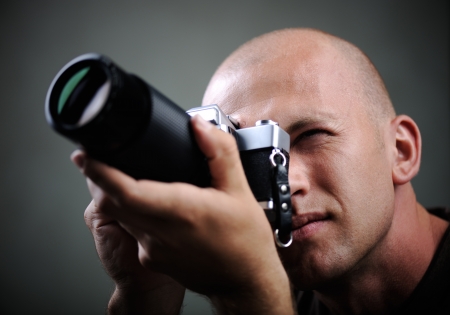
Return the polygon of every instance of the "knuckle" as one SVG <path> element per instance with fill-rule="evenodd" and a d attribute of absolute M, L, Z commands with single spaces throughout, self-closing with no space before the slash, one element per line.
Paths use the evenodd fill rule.
<path fill-rule="evenodd" d="M 94 221 L 94 215 L 95 207 L 94 202 L 91 202 L 87 207 L 84 212 L 84 218 L 86 225 L 90 228 L 88 229 L 92 229 L 93 219 Z"/>

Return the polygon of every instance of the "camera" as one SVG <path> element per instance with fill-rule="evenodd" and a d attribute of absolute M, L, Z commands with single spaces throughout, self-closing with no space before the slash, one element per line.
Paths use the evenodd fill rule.
<path fill-rule="evenodd" d="M 187 111 L 190 116 L 201 115 L 205 120 L 209 121 L 222 130 L 233 135 L 237 142 L 241 160 L 247 180 L 252 191 L 259 204 L 264 210 L 270 222 L 276 222 L 276 216 L 274 200 L 272 185 L 272 168 L 275 167 L 277 162 L 282 163 L 287 169 L 289 161 L 289 150 L 290 142 L 289 135 L 272 120 L 261 120 L 257 121 L 254 127 L 239 129 L 238 123 L 231 117 L 224 114 L 216 104 L 193 108 Z"/>
<path fill-rule="evenodd" d="M 223 113 L 217 105 L 198 107 L 185 111 L 153 87 L 135 75 L 125 72 L 105 56 L 92 53 L 80 56 L 72 60 L 60 70 L 52 82 L 46 97 L 45 111 L 47 120 L 55 131 L 76 143 L 92 157 L 118 169 L 137 179 L 149 179 L 165 182 L 184 182 L 203 187 L 210 186 L 210 175 L 206 159 L 196 144 L 190 124 L 190 116 L 199 115 L 236 139 L 246 177 L 253 193 L 277 234 L 277 244 L 280 236 L 290 234 L 291 212 L 289 185 L 287 179 L 290 141 L 289 136 L 276 122 L 269 120 L 259 120 L 254 127 L 240 129 L 237 121 Z M 284 247 L 289 245 L 283 242 Z"/>

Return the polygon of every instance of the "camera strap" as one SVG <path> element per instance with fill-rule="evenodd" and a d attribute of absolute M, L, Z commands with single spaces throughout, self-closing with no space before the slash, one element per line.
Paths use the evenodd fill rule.
<path fill-rule="evenodd" d="M 292 208 L 289 183 L 288 178 L 288 174 L 286 166 L 286 158 L 280 149 L 273 149 L 270 159 L 273 166 L 272 185 L 274 204 L 276 211 L 277 220 L 276 221 L 274 235 L 277 246 L 284 248 L 288 247 L 292 242 Z"/>

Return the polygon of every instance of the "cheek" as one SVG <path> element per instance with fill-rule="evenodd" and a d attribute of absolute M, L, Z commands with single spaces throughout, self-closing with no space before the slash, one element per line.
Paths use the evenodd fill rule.
<path fill-rule="evenodd" d="M 385 194 L 393 193 L 393 188 L 391 172 L 387 159 L 383 150 L 375 144 L 364 143 L 364 138 L 359 141 L 338 143 L 313 154 L 297 157 L 304 163 L 312 189 L 314 188 L 333 196 L 344 209 L 348 206 L 362 208 L 370 208 L 383 198 Z"/>
<path fill-rule="evenodd" d="M 378 149 L 358 146 L 343 145 L 337 150 L 325 150 L 319 154 L 303 159 L 307 166 L 311 189 L 310 198 L 320 198 L 327 201 L 328 210 L 341 230 L 342 237 L 351 243 L 354 238 L 359 242 L 363 239 L 377 237 L 385 231 L 389 224 L 389 220 L 393 213 L 394 191 L 391 174 L 383 152 Z"/>
<path fill-rule="evenodd" d="M 394 199 L 394 189 L 389 168 L 383 156 L 383 152 L 370 150 L 353 150 L 349 146 L 341 153 L 321 159 L 316 159 L 316 166 L 324 170 L 316 176 L 318 189 L 332 197 L 338 207 L 334 212 L 336 225 L 340 235 L 341 254 L 345 252 L 351 257 L 347 258 L 357 260 L 363 256 L 381 240 L 388 231 L 392 220 Z"/>
<path fill-rule="evenodd" d="M 320 279 L 325 280 L 338 276 L 359 262 L 377 243 L 387 233 L 392 219 L 393 189 L 390 173 L 383 160 L 382 153 L 359 146 L 342 143 L 338 146 L 309 155 L 292 152 L 291 161 L 296 167 L 297 176 L 306 176 L 310 186 L 308 193 L 296 199 L 300 207 L 313 208 L 317 206 L 326 211 L 332 217 L 325 233 L 305 244 L 294 244 L 291 257 L 286 261 L 292 273 L 299 277 L 303 283 L 313 283 Z M 313 273 L 314 277 L 310 279 L 305 279 L 305 270 Z"/>

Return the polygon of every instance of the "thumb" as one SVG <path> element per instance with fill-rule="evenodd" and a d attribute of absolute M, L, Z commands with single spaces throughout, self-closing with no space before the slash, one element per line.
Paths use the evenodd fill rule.
<path fill-rule="evenodd" d="M 212 186 L 217 189 L 230 192 L 237 192 L 248 191 L 251 189 L 248 186 L 239 155 L 236 141 L 233 136 L 217 129 L 213 124 L 204 120 L 199 114 L 192 118 L 191 122 L 196 140 L 201 150 L 208 159 L 208 163 L 212 178 Z"/>

